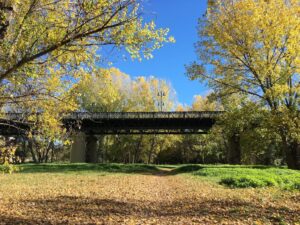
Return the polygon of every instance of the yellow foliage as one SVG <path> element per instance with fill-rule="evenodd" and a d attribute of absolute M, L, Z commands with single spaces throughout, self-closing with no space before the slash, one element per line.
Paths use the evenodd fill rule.
<path fill-rule="evenodd" d="M 174 107 L 175 99 L 174 92 L 169 84 L 165 81 L 157 79 L 153 77 L 148 78 L 144 77 L 137 77 L 136 79 L 132 80 L 129 75 L 123 73 L 119 70 L 115 68 L 108 69 L 102 69 L 96 70 L 89 76 L 85 76 L 85 79 L 81 80 L 78 85 L 78 92 L 82 94 L 78 97 L 79 103 L 83 109 L 90 111 L 104 112 L 109 111 L 159 111 L 160 96 L 158 96 L 158 91 L 163 91 L 166 96 L 163 96 L 164 110 L 170 110 Z"/>
<path fill-rule="evenodd" d="M 299 94 L 299 72 L 300 48 L 299 44 L 300 40 L 300 8 L 299 1 L 295 0 L 286 1 L 280 0 L 245 0 L 241 1 L 229 0 L 222 1 L 216 0 L 210 2 L 210 8 L 206 24 L 201 31 L 201 35 L 205 36 L 205 40 L 199 44 L 201 51 L 201 56 L 207 64 L 211 64 L 214 68 L 215 76 L 210 76 L 212 80 L 225 88 L 229 88 L 248 93 L 262 99 L 272 108 L 280 104 L 296 105 L 295 96 Z"/>

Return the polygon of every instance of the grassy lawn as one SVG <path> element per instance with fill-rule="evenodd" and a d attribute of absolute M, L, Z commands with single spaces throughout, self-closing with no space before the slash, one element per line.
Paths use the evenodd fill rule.
<path fill-rule="evenodd" d="M 184 166 L 180 166 L 173 171 L 176 173 L 189 173 L 195 176 L 205 177 L 213 181 L 226 186 L 233 188 L 249 188 L 272 187 L 272 186 L 277 187 L 287 190 L 300 190 L 300 171 L 291 170 L 284 168 L 275 167 L 259 166 L 244 166 L 222 165 L 212 166 L 214 165 L 186 165 Z"/>
<path fill-rule="evenodd" d="M 300 218 L 300 209 L 299 172 L 281 168 L 249 166 L 207 165 L 162 165 L 158 166 L 138 164 L 134 165 L 114 164 L 26 164 L 17 166 L 18 172 L 11 174 L 0 174 L 0 224 L 299 224 Z"/>

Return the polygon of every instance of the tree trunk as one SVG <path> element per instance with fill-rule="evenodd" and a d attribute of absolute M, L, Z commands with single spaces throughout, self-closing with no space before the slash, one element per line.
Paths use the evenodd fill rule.
<path fill-rule="evenodd" d="M 288 142 L 286 137 L 283 137 L 283 148 L 286 156 L 286 160 L 288 168 L 291 169 L 300 170 L 300 143 L 296 141 Z"/>
<path fill-rule="evenodd" d="M 273 140 L 268 147 L 264 156 L 264 160 L 263 161 L 264 165 L 273 165 L 274 161 L 274 154 L 276 146 Z M 256 161 L 258 160 L 256 157 Z"/>
<path fill-rule="evenodd" d="M 33 145 L 33 141 L 34 140 L 30 139 L 28 141 L 28 147 L 31 153 L 33 161 L 35 162 L 33 163 L 37 163 L 38 162 L 36 156 L 34 152 Z"/>
<path fill-rule="evenodd" d="M 143 135 L 141 135 L 137 143 L 137 145 L 135 149 L 135 151 L 133 157 L 133 163 L 138 163 L 140 158 L 141 148 L 143 137 Z"/>
<path fill-rule="evenodd" d="M 155 134 L 152 138 L 151 143 L 150 150 L 148 154 L 148 160 L 147 164 L 150 164 L 151 163 L 152 155 L 154 151 L 155 143 Z"/>
<path fill-rule="evenodd" d="M 231 136 L 229 139 L 229 145 L 227 157 L 227 160 L 229 164 L 241 164 L 241 151 L 240 140 L 240 136 L 236 134 L 236 135 Z"/>
<path fill-rule="evenodd" d="M 98 141 L 97 156 L 98 162 L 104 163 L 104 159 L 105 155 L 104 157 L 105 151 L 105 147 L 106 147 L 104 143 L 105 139 L 105 136 L 101 135 L 102 136 L 98 136 Z"/>
<path fill-rule="evenodd" d="M 52 151 L 53 151 L 54 145 L 54 144 L 51 140 L 50 142 L 46 148 L 46 149 L 44 157 L 44 162 L 47 163 L 48 163 L 49 157 L 49 152 Z"/>

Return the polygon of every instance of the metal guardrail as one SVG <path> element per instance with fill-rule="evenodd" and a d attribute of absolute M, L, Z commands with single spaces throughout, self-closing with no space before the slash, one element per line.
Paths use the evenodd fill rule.
<path fill-rule="evenodd" d="M 203 111 L 201 112 L 108 112 L 95 113 L 81 112 L 71 113 L 65 116 L 64 119 L 73 119 L 77 120 L 84 119 L 174 119 L 195 118 L 213 118 L 222 114 L 224 112 L 218 111 L 213 111 L 211 112 L 207 111 Z"/>
<path fill-rule="evenodd" d="M 86 120 L 90 119 L 93 120 L 99 120 L 104 119 L 102 120 L 117 119 L 180 119 L 197 118 L 201 119 L 202 118 L 214 118 L 224 113 L 223 111 L 186 111 L 184 112 L 98 112 L 94 113 L 86 112 L 76 112 L 68 113 L 63 116 L 63 119 L 68 120 Z M 20 113 L 0 113 L 1 118 L 11 120 L 19 120 L 24 118 L 24 114 Z"/>

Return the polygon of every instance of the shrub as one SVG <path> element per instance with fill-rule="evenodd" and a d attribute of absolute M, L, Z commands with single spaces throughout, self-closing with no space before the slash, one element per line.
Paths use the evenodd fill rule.
<path fill-rule="evenodd" d="M 218 183 L 226 185 L 233 188 L 246 188 L 253 187 L 253 188 L 269 186 L 276 186 L 276 182 L 274 180 L 270 179 L 262 179 L 258 177 L 245 176 L 242 176 L 238 177 L 232 177 L 222 178 L 220 182 Z"/>
<path fill-rule="evenodd" d="M 9 163 L 9 162 L 13 162 L 13 157 L 14 159 L 16 148 L 17 148 L 14 142 L 14 139 L 10 139 L 6 140 L 4 139 L 6 138 L 0 137 L 0 164 Z"/>
<path fill-rule="evenodd" d="M 0 172 L 10 174 L 17 170 L 15 166 L 11 164 L 10 164 L 7 162 L 4 163 L 4 164 L 0 166 Z"/>

